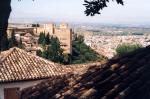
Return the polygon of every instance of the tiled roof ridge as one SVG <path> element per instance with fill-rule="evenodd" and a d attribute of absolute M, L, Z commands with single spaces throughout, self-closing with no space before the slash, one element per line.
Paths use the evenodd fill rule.
<path fill-rule="evenodd" d="M 11 55 L 14 51 L 18 51 L 20 53 L 25 53 L 25 54 L 30 56 L 28 57 L 32 57 L 33 59 L 33 57 L 43 61 L 46 63 L 59 66 L 62 68 L 68 68 L 72 70 L 73 72 L 74 68 L 75 67 L 79 67 L 77 68 L 81 67 L 85 67 L 99 65 L 101 64 L 101 62 L 91 63 L 80 64 L 66 65 L 61 64 L 53 62 L 44 58 L 40 57 L 36 55 L 31 54 L 22 49 L 21 49 L 17 47 L 12 47 L 14 48 L 10 48 L 9 50 L 3 52 L 2 59 L 0 56 L 0 62 L 4 62 L 6 60 L 4 59 L 8 59 L 6 58 L 10 56 L 8 55 Z"/>
<path fill-rule="evenodd" d="M 11 48 L 10 49 L 5 51 L 1 53 L 0 58 L 0 59 L 1 64 L 4 60 L 5 62 L 5 59 L 17 48 L 15 47 Z"/>
<path fill-rule="evenodd" d="M 80 74 L 84 73 L 87 69 L 87 68 L 91 66 L 91 65 L 86 66 L 85 64 L 76 67 L 63 65 L 58 63 L 55 63 L 40 57 L 29 53 L 22 49 L 15 47 L 13 47 L 6 51 L 2 52 L 0 59 L 0 83 L 13 82 L 23 81 L 30 80 L 35 80 L 49 78 L 55 76 L 59 76 L 71 73 L 76 74 Z M 94 66 L 96 66 L 95 64 Z"/>
<path fill-rule="evenodd" d="M 13 47 L 13 48 L 8 49 L 10 50 L 5 51 L 4 55 L 2 55 L 2 57 L 1 62 L 2 62 L 12 53 L 16 50 L 17 51 L 19 51 L 28 55 L 32 57 L 35 57 L 41 60 L 42 60 L 47 63 L 51 64 L 55 65 L 53 64 L 57 65 L 58 65 L 58 64 L 43 58 L 29 53 L 24 50 L 17 47 Z"/>
<path fill-rule="evenodd" d="M 2 52 L 1 56 L 2 56 L 0 64 L 0 67 L 2 66 L 2 68 L 0 68 L 0 78 L 0 83 L 8 82 L 23 81 L 29 80 L 42 79 L 48 78 L 54 76 L 58 76 L 58 75 L 60 76 L 64 74 L 66 74 L 61 70 L 64 70 L 63 66 L 60 65 L 60 66 L 56 63 L 49 61 L 40 57 L 29 53 L 22 49 L 15 47 L 13 47 L 6 51 Z M 35 71 L 31 77 L 27 77 L 27 75 L 25 73 L 21 74 L 20 75 L 19 71 L 23 71 L 28 73 L 29 72 L 30 74 L 34 71 L 30 70 L 30 71 L 25 71 L 28 66 L 31 65 L 29 62 L 27 62 L 27 58 L 29 59 L 33 59 L 32 62 L 35 60 L 41 60 L 39 61 L 43 63 L 41 64 L 44 64 L 47 69 L 48 70 L 42 69 L 41 68 L 41 72 L 39 69 L 35 69 L 39 67 L 39 65 L 37 65 L 34 63 L 31 64 L 35 67 L 32 68 L 32 66 L 29 68 L 31 68 Z M 23 62 L 20 62 L 19 62 L 19 65 L 17 65 L 16 66 L 14 62 L 16 62 L 18 63 L 17 61 L 19 61 L 21 60 L 19 59 L 18 60 L 14 54 L 18 54 L 16 55 L 20 58 L 23 57 L 24 57 L 23 60 L 26 60 L 24 62 L 27 63 L 26 66 L 25 67 L 21 67 L 20 68 L 20 64 L 23 64 Z M 14 73 L 15 76 L 9 76 L 10 70 L 12 74 L 15 70 L 15 72 L 18 71 L 16 72 L 18 73 Z M 8 61 L 13 61 L 8 64 L 11 66 L 8 66 L 7 62 L 10 62 Z M 1 70 L 2 70 L 5 69 L 2 73 L 1 74 Z M 14 57 L 14 59 L 10 59 L 13 57 Z M 10 68 L 14 68 L 12 69 L 10 69 Z M 8 71 L 8 67 L 9 69 Z M 4 77 L 5 75 L 5 79 Z M 11 64 L 12 63 L 14 64 Z"/>

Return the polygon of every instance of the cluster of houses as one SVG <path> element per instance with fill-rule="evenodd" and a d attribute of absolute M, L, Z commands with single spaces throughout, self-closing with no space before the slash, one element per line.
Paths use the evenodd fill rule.
<path fill-rule="evenodd" d="M 48 34 L 50 35 L 58 38 L 61 44 L 61 46 L 64 51 L 64 53 L 72 54 L 72 38 L 73 32 L 71 28 L 69 28 L 68 24 L 63 23 L 58 26 L 57 26 L 54 24 L 41 24 L 37 27 L 33 27 L 29 25 L 25 26 L 27 25 L 11 26 L 9 26 L 7 31 L 9 38 L 12 32 L 15 32 L 15 35 L 18 41 L 21 39 L 25 49 L 26 49 L 26 51 L 30 52 L 34 54 L 35 54 L 36 50 L 42 49 L 38 46 L 38 38 L 41 32 L 42 33 Z"/>

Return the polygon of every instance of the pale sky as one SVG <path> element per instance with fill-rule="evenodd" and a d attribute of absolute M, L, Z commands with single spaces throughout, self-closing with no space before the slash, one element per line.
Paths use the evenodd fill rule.
<path fill-rule="evenodd" d="M 41 21 L 49 21 L 56 22 L 54 21 L 73 22 L 86 22 L 105 23 L 118 23 L 116 24 L 122 23 L 126 24 L 127 23 L 136 24 L 134 23 L 143 24 L 150 24 L 150 0 L 124 0 L 125 4 L 124 6 L 118 5 L 114 2 L 108 5 L 108 7 L 104 9 L 101 13 L 101 15 L 97 15 L 93 17 L 85 16 L 84 12 L 85 8 L 83 5 L 84 1 L 85 0 L 35 0 L 34 2 L 31 0 L 23 0 L 20 2 L 17 1 L 19 0 L 12 0 L 12 12 L 10 17 L 10 21 L 14 21 L 18 20 L 23 21 L 31 21 L 35 22 L 40 20 Z"/>

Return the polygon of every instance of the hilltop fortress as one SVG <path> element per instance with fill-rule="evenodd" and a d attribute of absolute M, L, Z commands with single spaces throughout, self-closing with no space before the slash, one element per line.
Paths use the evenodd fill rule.
<path fill-rule="evenodd" d="M 72 29 L 69 28 L 68 24 L 63 23 L 61 24 L 58 26 L 57 26 L 53 24 L 45 24 L 41 26 L 34 29 L 34 34 L 37 35 L 38 35 L 42 32 L 44 32 L 46 35 L 48 33 L 53 36 L 58 38 L 61 43 L 61 47 L 64 49 L 64 53 L 70 53 L 71 55 L 72 51 L 72 33 L 73 33 Z"/>
<path fill-rule="evenodd" d="M 72 54 L 72 36 L 73 32 L 71 28 L 69 28 L 68 24 L 64 23 L 61 23 L 61 24 L 57 26 L 55 24 L 49 23 L 51 24 L 40 24 L 40 25 L 36 27 L 32 27 L 32 25 L 10 25 L 7 30 L 7 31 L 9 38 L 13 30 L 15 33 L 15 34 L 20 35 L 20 37 L 25 35 L 25 34 L 29 33 L 35 36 L 39 36 L 42 31 L 44 33 L 47 34 L 49 33 L 50 35 L 58 38 L 61 44 L 61 46 L 64 51 L 64 53 L 67 53 Z"/>

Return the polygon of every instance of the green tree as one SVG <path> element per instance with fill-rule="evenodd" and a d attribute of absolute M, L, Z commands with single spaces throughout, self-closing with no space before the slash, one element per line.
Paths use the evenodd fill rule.
<path fill-rule="evenodd" d="M 46 41 L 43 40 L 45 40 L 45 33 L 41 32 L 39 36 L 38 42 L 39 44 L 43 44 L 44 41 L 45 43 L 46 45 Z"/>
<path fill-rule="evenodd" d="M 51 60 L 55 62 L 59 62 L 60 61 L 61 63 L 62 59 L 63 51 L 60 46 L 60 42 L 59 42 L 58 38 L 54 38 L 54 36 L 51 40 L 50 52 L 49 55 L 51 56 Z"/>
<path fill-rule="evenodd" d="M 46 39 L 43 39 L 42 42 L 42 46 L 45 47 L 46 45 Z"/>
<path fill-rule="evenodd" d="M 83 43 L 84 41 L 84 36 L 75 34 L 74 37 L 74 41 L 76 41 L 80 43 Z"/>
<path fill-rule="evenodd" d="M 32 27 L 40 27 L 40 25 L 38 24 L 32 24 Z"/>
<path fill-rule="evenodd" d="M 63 54 L 63 62 L 61 63 L 66 64 L 71 64 L 72 60 L 71 55 L 69 54 Z"/>
<path fill-rule="evenodd" d="M 72 61 L 73 64 L 83 63 L 93 61 L 98 61 L 103 59 L 105 58 L 97 53 L 84 43 L 84 37 L 80 35 L 75 35 L 73 42 L 72 41 L 73 46 Z"/>
<path fill-rule="evenodd" d="M 142 47 L 142 45 L 138 44 L 133 44 L 123 43 L 125 44 L 118 45 L 118 47 L 116 49 L 117 55 L 120 56 L 124 55 L 125 54 L 133 51 Z"/>
<path fill-rule="evenodd" d="M 100 11 L 104 9 L 102 8 L 108 7 L 108 3 L 112 0 L 84 0 L 85 2 L 85 4 L 84 4 L 86 8 L 85 13 L 87 16 L 91 15 L 89 16 L 94 16 L 96 14 L 100 14 Z M 113 0 L 111 1 L 115 1 L 118 3 L 116 4 L 120 4 L 123 5 L 123 3 L 124 5 L 123 0 Z"/>
<path fill-rule="evenodd" d="M 38 44 L 42 44 L 41 43 L 42 39 L 41 41 L 42 33 L 40 33 L 38 40 Z"/>
<path fill-rule="evenodd" d="M 47 59 L 48 57 L 48 52 L 46 50 L 42 52 L 42 57 Z"/>
<path fill-rule="evenodd" d="M 49 33 L 48 33 L 45 38 L 46 43 L 47 45 L 50 44 L 50 37 Z"/>
<path fill-rule="evenodd" d="M 6 35 L 2 35 L 0 32 L 0 36 L 1 34 L 2 36 L 0 39 L 0 52 L 8 49 L 9 45 L 9 41 L 7 37 L 7 32 Z"/>
<path fill-rule="evenodd" d="M 37 50 L 36 53 L 36 55 L 42 57 L 42 51 L 41 50 Z"/>
<path fill-rule="evenodd" d="M 23 46 L 21 38 L 20 41 L 18 43 L 17 47 L 21 48 L 22 50 Z"/>
<path fill-rule="evenodd" d="M 9 48 L 16 47 L 18 46 L 18 43 L 15 36 L 15 32 L 13 31 L 12 30 L 11 37 L 9 40 Z"/>
<path fill-rule="evenodd" d="M 8 42 L 7 33 L 8 21 L 11 10 L 11 0 L 0 0 L 0 51 L 7 50 L 8 48 Z"/>

